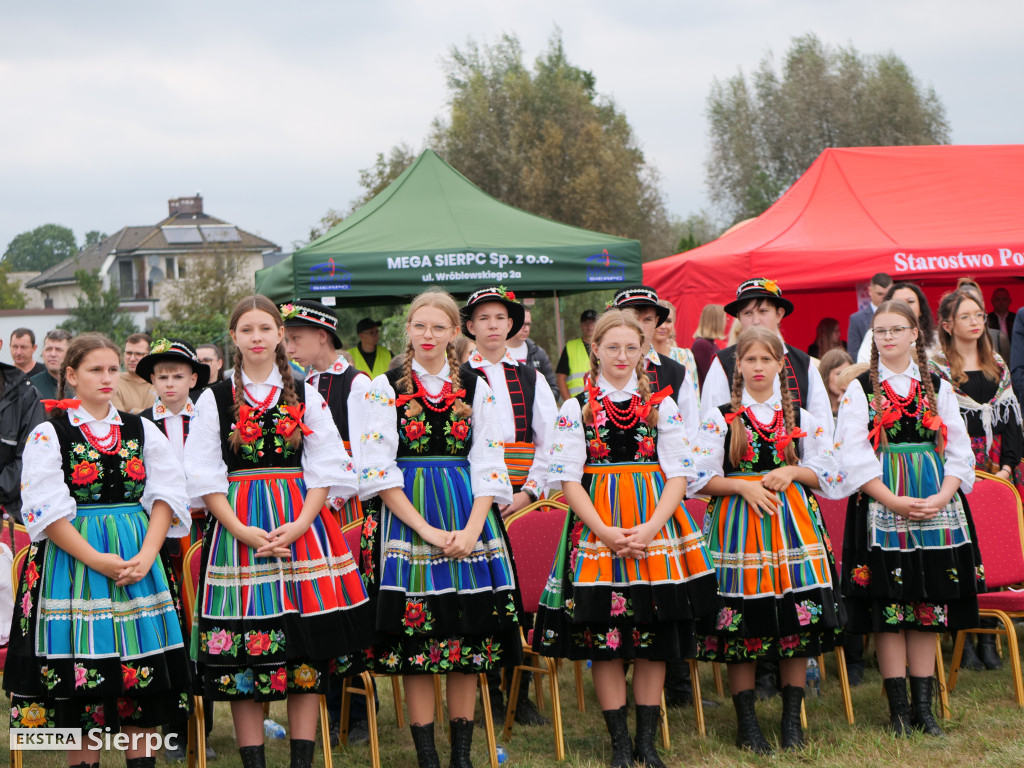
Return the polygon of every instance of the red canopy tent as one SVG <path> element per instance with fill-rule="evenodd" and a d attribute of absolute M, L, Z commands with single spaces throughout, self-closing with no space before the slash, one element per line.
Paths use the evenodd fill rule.
<path fill-rule="evenodd" d="M 972 276 L 987 290 L 1003 284 L 1013 295 L 1012 310 L 1024 300 L 1024 145 L 997 146 L 924 146 L 827 149 L 773 206 L 754 220 L 697 249 L 644 264 L 644 281 L 677 306 L 677 335 L 681 346 L 690 342 L 704 304 L 734 300 L 736 285 L 751 277 L 771 277 L 797 306 L 783 326 L 787 340 L 804 349 L 812 342 L 819 319 L 836 317 L 845 335 L 849 316 L 857 308 L 855 287 L 879 272 L 887 272 L 896 280 L 912 280 L 923 287 L 934 309 L 940 294 L 953 287 L 960 276 Z"/>

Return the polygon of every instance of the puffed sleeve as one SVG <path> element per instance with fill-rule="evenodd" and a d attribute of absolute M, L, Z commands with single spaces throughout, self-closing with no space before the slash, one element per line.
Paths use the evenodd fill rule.
<path fill-rule="evenodd" d="M 51 422 L 46 420 L 34 428 L 28 436 L 23 454 L 21 485 L 22 507 L 22 519 L 32 541 L 39 541 L 45 538 L 45 528 L 61 518 L 71 521 L 76 517 L 77 506 L 65 482 L 60 450 L 55 430 Z"/>
<path fill-rule="evenodd" d="M 699 398 L 695 395 L 695 388 L 688 387 L 684 381 L 684 385 L 680 388 L 678 401 L 674 403 L 681 417 L 685 435 L 691 451 L 697 440 L 697 433 L 701 423 L 702 415 Z"/>
<path fill-rule="evenodd" d="M 700 400 L 701 418 L 705 422 L 713 419 L 718 407 L 730 402 L 731 398 L 730 386 L 720 359 L 716 356 L 713 360 L 704 381 Z"/>
<path fill-rule="evenodd" d="M 167 438 L 156 424 L 143 417 L 144 444 L 142 457 L 146 473 L 145 486 L 140 503 L 147 513 L 151 514 L 154 503 L 160 499 L 170 506 L 172 513 L 172 520 L 167 534 L 167 538 L 180 538 L 188 536 L 191 524 L 191 518 L 184 469 L 174 452 Z"/>
<path fill-rule="evenodd" d="M 472 427 L 473 431 L 469 457 L 473 497 L 494 496 L 494 502 L 500 505 L 512 503 L 512 489 L 504 460 L 504 446 L 501 418 L 496 399 L 486 381 L 479 379 L 476 384 L 473 403 Z"/>
<path fill-rule="evenodd" d="M 699 376 L 695 358 L 693 352 L 688 348 L 682 348 L 683 355 L 683 359 L 682 363 L 687 371 L 687 379 L 692 389 L 694 400 L 697 405 L 699 411 L 700 396 L 699 383 Z"/>
<path fill-rule="evenodd" d="M 367 394 L 370 390 L 371 380 L 367 375 L 357 375 L 352 382 L 349 394 L 346 402 L 349 431 L 350 453 L 357 475 L 361 467 L 360 453 L 361 447 L 360 437 L 362 433 L 362 416 Z"/>
<path fill-rule="evenodd" d="M 966 494 L 971 491 L 975 478 L 975 461 L 965 421 L 960 414 L 958 402 L 948 381 L 942 379 L 937 393 L 938 407 L 938 414 L 947 428 L 947 435 L 944 456 L 944 470 L 947 475 L 953 475 L 961 480 L 960 490 Z"/>
<path fill-rule="evenodd" d="M 546 490 L 550 457 L 551 431 L 557 418 L 558 407 L 543 375 L 537 370 L 532 418 L 533 434 L 535 449 L 533 461 L 523 488 L 530 488 L 539 497 Z M 526 366 L 527 371 L 532 370 Z"/>
<path fill-rule="evenodd" d="M 705 417 L 699 428 L 696 443 L 694 447 L 695 479 L 687 484 L 687 497 L 696 497 L 711 478 L 724 476 L 725 448 L 728 429 L 721 411 L 717 407 Z"/>
<path fill-rule="evenodd" d="M 359 452 L 360 462 L 358 478 L 360 498 L 365 501 L 377 495 L 380 491 L 396 487 L 404 487 L 404 479 L 396 463 L 398 445 L 397 418 L 395 392 L 386 376 L 382 374 L 374 379 L 365 395 L 360 410 Z"/>
<path fill-rule="evenodd" d="M 832 421 L 832 414 L 831 403 L 827 391 L 817 368 L 811 364 L 808 371 L 808 401 L 806 408 L 814 417 L 817 425 L 826 425 Z"/>
<path fill-rule="evenodd" d="M 548 489 L 561 489 L 562 480 L 577 482 L 581 481 L 586 460 L 586 440 L 582 420 L 581 406 L 577 398 L 570 398 L 563 403 L 554 424 L 551 441 L 550 458 L 548 468 Z"/>
<path fill-rule="evenodd" d="M 799 466 L 811 469 L 818 478 L 821 494 L 830 499 L 844 498 L 842 479 L 833 451 L 832 434 L 830 429 L 819 425 L 813 415 L 808 410 L 800 409 L 800 427 L 807 433 L 806 437 L 800 440 L 801 450 Z"/>
<path fill-rule="evenodd" d="M 697 477 L 690 434 L 696 435 L 697 428 L 686 423 L 685 418 L 670 396 L 660 403 L 657 439 L 657 449 L 660 466 L 666 478 L 683 477 L 690 483 Z M 697 419 L 697 413 L 695 408 L 691 418 Z"/>
<path fill-rule="evenodd" d="M 226 495 L 228 490 L 227 467 L 223 459 L 218 407 L 214 395 L 210 390 L 206 390 L 200 396 L 189 424 L 189 435 L 185 442 L 184 462 L 186 486 L 192 508 L 202 508 L 206 506 L 202 497 L 210 494 L 221 493 Z"/>
<path fill-rule="evenodd" d="M 329 488 L 329 496 L 347 499 L 356 494 L 358 486 L 353 463 L 345 449 L 336 425 L 325 402 L 319 392 L 309 385 L 305 384 L 304 396 L 306 405 L 303 421 L 313 434 L 303 436 L 302 466 L 304 482 L 307 488 Z"/>
<path fill-rule="evenodd" d="M 840 403 L 834 438 L 834 453 L 839 473 L 843 476 L 840 497 L 851 495 L 871 480 L 882 477 L 882 466 L 874 451 L 869 436 L 869 410 L 867 398 L 859 381 L 855 379 L 850 383 Z"/>

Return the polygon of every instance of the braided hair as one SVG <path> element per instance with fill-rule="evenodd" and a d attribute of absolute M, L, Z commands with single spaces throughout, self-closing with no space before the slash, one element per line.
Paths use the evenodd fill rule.
<path fill-rule="evenodd" d="M 121 349 L 110 339 L 101 333 L 90 332 L 79 334 L 69 344 L 62 363 L 57 386 L 56 399 L 64 399 L 68 388 L 66 374 L 68 368 L 76 370 L 80 367 L 88 354 L 99 349 L 108 349 L 112 351 L 121 359 Z M 49 412 L 49 419 L 59 418 L 64 412 L 56 408 Z"/>
<path fill-rule="evenodd" d="M 434 287 L 418 295 L 411 304 L 406 315 L 406 327 L 407 339 L 401 377 L 396 384 L 397 388 L 403 394 L 410 394 L 415 391 L 412 367 L 414 356 L 414 348 L 409 332 L 409 328 L 416 311 L 429 306 L 441 310 L 456 329 L 461 329 L 461 320 L 458 306 L 454 299 L 447 291 Z M 461 388 L 460 365 L 455 347 L 457 335 L 446 345 L 446 356 L 449 366 L 449 375 L 452 391 L 457 391 Z M 457 398 L 454 403 L 452 411 L 456 418 L 464 419 L 472 415 L 472 407 L 461 398 Z M 406 402 L 405 409 L 406 416 L 414 417 L 422 413 L 422 406 L 415 398 Z"/>
<path fill-rule="evenodd" d="M 742 405 L 742 395 L 745 384 L 741 370 L 741 360 L 753 346 L 761 346 L 777 362 L 782 363 L 785 358 L 784 348 L 778 335 L 764 328 L 755 326 L 743 331 L 738 338 L 731 388 L 730 406 L 732 414 L 738 412 Z M 749 440 L 746 428 L 740 418 L 734 418 L 729 426 L 730 437 L 729 452 L 730 463 L 737 466 L 750 448 Z M 791 434 L 798 426 L 785 366 L 782 365 L 778 376 L 785 430 L 786 434 Z M 794 440 L 790 440 L 783 452 L 783 456 L 787 465 L 796 465 L 799 461 Z"/>
<path fill-rule="evenodd" d="M 236 346 L 233 357 L 233 381 L 234 397 L 232 409 L 233 421 L 236 425 L 229 437 L 229 443 L 233 450 L 237 453 L 242 443 L 239 424 L 240 407 L 246 402 L 242 377 L 242 371 L 244 360 L 241 350 Z M 229 330 L 234 331 L 243 315 L 251 311 L 261 311 L 272 317 L 276 328 L 284 328 L 279 308 L 266 296 L 257 294 L 241 299 L 235 306 L 230 317 Z M 298 405 L 298 398 L 295 387 L 295 383 L 288 360 L 283 341 L 277 343 L 275 350 L 275 363 L 283 381 L 279 403 L 290 406 Z M 302 430 L 296 429 L 285 440 L 290 447 L 296 448 L 302 443 Z"/>
<path fill-rule="evenodd" d="M 601 340 L 608 331 L 617 327 L 625 327 L 635 331 L 638 335 L 642 349 L 644 337 L 643 329 L 632 310 L 610 309 L 600 316 L 595 326 L 590 346 L 590 365 L 589 380 L 595 387 L 600 370 L 600 363 L 596 352 Z M 645 357 L 641 354 L 636 363 L 635 370 L 638 384 L 637 393 L 642 404 L 648 403 L 651 395 L 649 378 L 647 374 Z M 589 399 L 581 412 L 585 424 L 593 425 L 594 410 Z M 654 406 L 647 415 L 645 421 L 650 428 L 656 426 L 659 416 L 658 407 Z"/>

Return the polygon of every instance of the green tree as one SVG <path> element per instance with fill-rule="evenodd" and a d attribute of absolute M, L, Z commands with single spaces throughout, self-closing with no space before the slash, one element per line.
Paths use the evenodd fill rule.
<path fill-rule="evenodd" d="M 120 307 L 120 291 L 116 285 L 104 290 L 97 270 L 76 270 L 75 276 L 79 289 L 77 305 L 70 313 L 70 318 L 60 326 L 75 334 L 86 332 L 97 332 L 105 334 L 120 346 L 128 336 L 138 331 L 132 317 Z"/>
<path fill-rule="evenodd" d="M 0 261 L 0 309 L 22 309 L 25 307 L 26 299 L 17 282 L 9 278 L 10 267 L 5 261 Z"/>
<path fill-rule="evenodd" d="M 692 214 L 685 219 L 673 218 L 671 222 L 672 230 L 676 244 L 676 252 L 685 252 L 707 243 L 719 236 L 723 229 L 708 212 L 702 210 L 698 213 Z"/>
<path fill-rule="evenodd" d="M 10 266 L 11 271 L 42 271 L 74 255 L 78 249 L 72 229 L 56 224 L 46 224 L 18 235 L 9 243 L 2 260 Z"/>
<path fill-rule="evenodd" d="M 830 147 L 948 144 L 951 134 L 943 106 L 933 89 L 920 86 L 905 63 L 894 54 L 863 55 L 853 48 L 824 45 L 814 34 L 794 38 L 778 73 L 770 52 L 748 79 L 742 72 L 724 81 L 714 80 L 707 102 L 711 149 L 705 165 L 706 181 L 711 200 L 730 223 L 761 214 L 811 165 L 823 150 Z"/>
<path fill-rule="evenodd" d="M 91 246 L 108 237 L 108 235 L 98 230 L 92 230 L 86 233 L 83 248 Z"/>

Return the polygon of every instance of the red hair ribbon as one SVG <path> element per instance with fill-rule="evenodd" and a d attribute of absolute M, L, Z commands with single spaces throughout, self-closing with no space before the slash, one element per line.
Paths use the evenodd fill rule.
<path fill-rule="evenodd" d="M 748 410 L 748 406 L 741 406 L 738 410 L 724 415 L 724 419 L 727 425 L 731 425 L 731 424 L 735 419 Z"/>
<path fill-rule="evenodd" d="M 412 400 L 416 398 L 425 396 L 424 389 L 420 388 L 411 393 L 400 395 L 396 398 L 396 406 L 400 407 Z"/>
<path fill-rule="evenodd" d="M 48 399 L 43 399 L 41 402 L 45 408 L 46 411 L 49 412 L 55 409 L 67 410 L 79 408 L 81 404 L 80 399 L 62 399 L 58 400 Z"/>
<path fill-rule="evenodd" d="M 289 417 L 295 421 L 300 429 L 303 435 L 309 435 L 313 434 L 313 430 L 303 423 L 302 418 L 305 411 L 305 404 L 298 404 L 296 405 L 284 405 L 283 407 Z"/>
<path fill-rule="evenodd" d="M 874 427 L 869 431 L 868 436 L 872 439 L 873 447 L 877 450 L 880 442 L 882 430 L 889 428 L 899 420 L 899 414 L 895 409 L 889 408 L 884 411 L 880 417 L 876 417 Z"/>
<path fill-rule="evenodd" d="M 777 451 L 783 452 L 786 448 L 793 440 L 806 437 L 807 433 L 797 426 L 792 432 L 781 435 L 776 442 Z"/>
<path fill-rule="evenodd" d="M 940 432 L 942 439 L 942 446 L 944 447 L 947 441 L 948 429 L 943 420 L 939 415 L 927 410 L 922 419 L 922 423 L 927 429 Z"/>
<path fill-rule="evenodd" d="M 454 391 L 445 396 L 445 402 L 447 406 L 452 405 L 457 399 L 466 397 L 466 389 L 461 389 L 457 391 Z"/>
<path fill-rule="evenodd" d="M 636 409 L 636 413 L 640 419 L 646 419 L 652 408 L 658 405 L 672 394 L 672 390 L 671 386 L 667 386 L 656 393 L 652 394 L 647 402 L 639 404 Z"/>
<path fill-rule="evenodd" d="M 249 421 L 251 416 L 255 413 L 255 409 L 243 402 L 239 407 L 239 415 L 238 419 L 239 423 Z"/>

